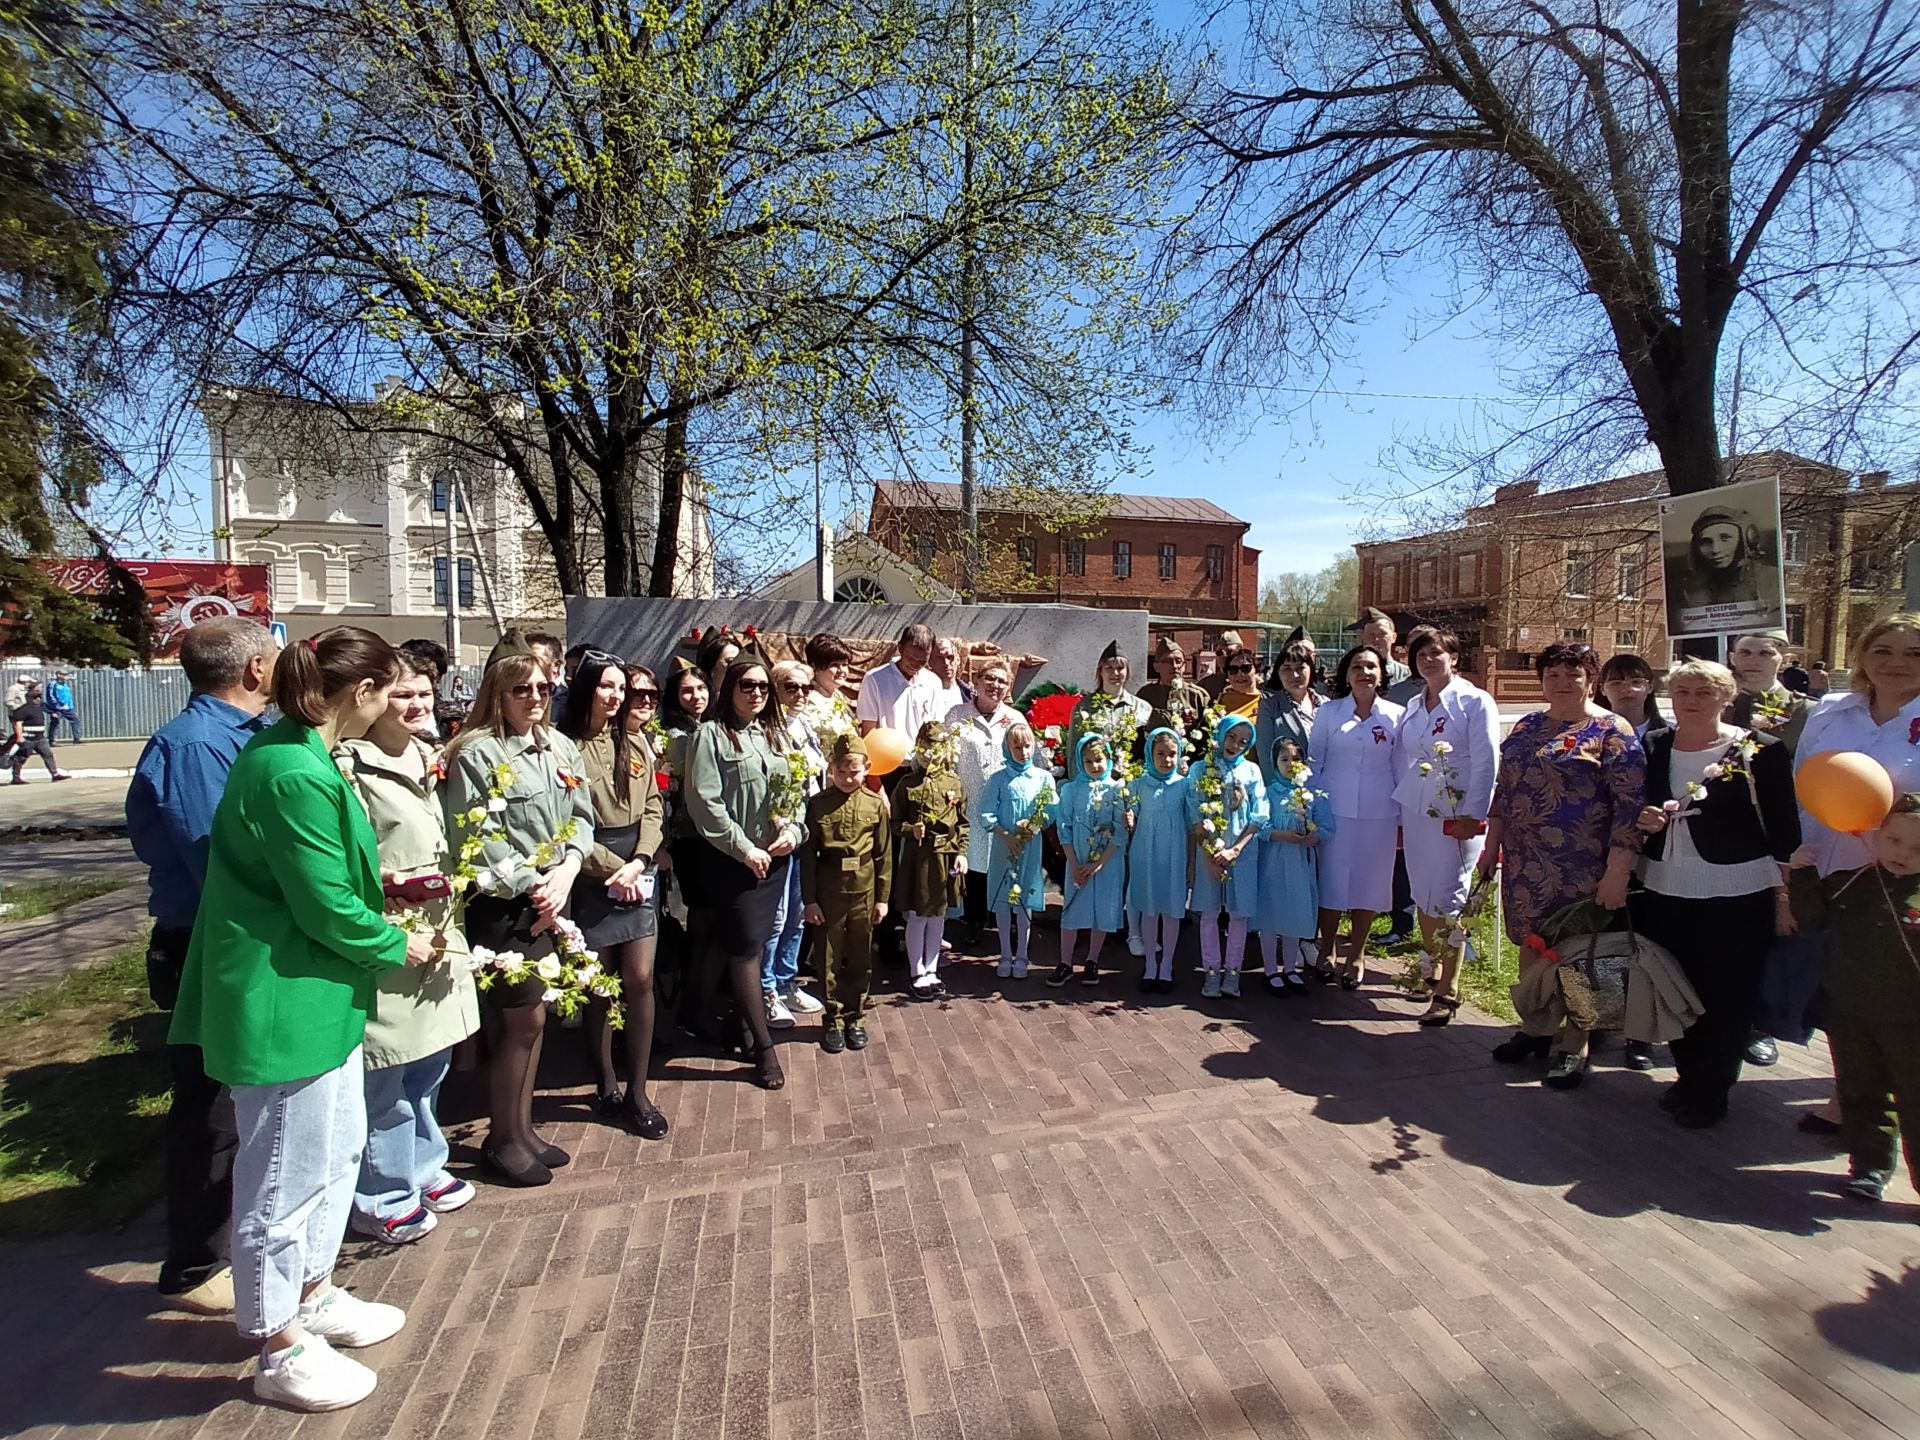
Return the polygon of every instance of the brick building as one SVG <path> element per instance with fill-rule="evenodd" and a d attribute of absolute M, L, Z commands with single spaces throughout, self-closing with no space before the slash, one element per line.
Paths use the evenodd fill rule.
<path fill-rule="evenodd" d="M 1392 614 L 1402 634 L 1421 621 L 1447 624 L 1459 633 L 1469 650 L 1468 667 L 1505 700 L 1537 695 L 1530 668 L 1534 654 L 1556 638 L 1585 639 L 1604 655 L 1624 651 L 1642 654 L 1659 668 L 1669 661 L 1656 503 L 1667 493 L 1664 472 L 1653 471 L 1546 493 L 1532 480 L 1500 486 L 1488 503 L 1468 509 L 1459 529 L 1358 546 L 1360 601 Z M 1729 482 L 1779 477 L 1782 515 L 1780 534 L 1789 636 L 1809 660 L 1823 658 L 1844 669 L 1852 642 L 1874 620 L 1899 608 L 1904 597 L 1904 550 L 1920 536 L 1920 483 L 1889 484 L 1886 472 L 1853 473 L 1783 452 L 1760 452 L 1728 461 Z"/>
<path fill-rule="evenodd" d="M 1206 500 L 1125 494 L 1103 496 L 1104 512 L 1096 523 L 1051 528 L 1032 512 L 1011 506 L 992 488 L 981 493 L 982 559 L 978 600 L 1008 604 L 1035 600 L 1110 608 L 1147 610 L 1153 614 L 1203 622 L 1189 628 L 1155 626 L 1176 636 L 1191 655 L 1212 642 L 1221 631 L 1257 618 L 1259 551 L 1244 544 L 1249 524 Z M 867 532 L 947 586 L 959 586 L 959 486 L 951 483 L 885 481 L 877 483 Z"/>

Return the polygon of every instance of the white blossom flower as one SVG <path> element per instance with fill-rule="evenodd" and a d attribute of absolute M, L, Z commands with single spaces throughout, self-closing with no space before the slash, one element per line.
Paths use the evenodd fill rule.
<path fill-rule="evenodd" d="M 507 808 L 507 802 L 504 797 L 494 796 L 489 799 L 485 808 L 488 813 L 496 814 L 503 813 Z"/>
<path fill-rule="evenodd" d="M 582 984 L 590 984 L 600 975 L 600 970 L 596 961 L 590 959 L 576 967 L 576 979 Z"/>
<path fill-rule="evenodd" d="M 1453 748 L 1451 744 L 1443 740 L 1437 740 L 1433 743 L 1432 750 L 1437 755 L 1446 755 L 1452 753 Z"/>
<path fill-rule="evenodd" d="M 541 999 L 543 1003 L 551 1003 L 560 999 L 562 992 L 550 986 L 543 992 Z"/>
<path fill-rule="evenodd" d="M 561 961 L 555 956 L 548 955 L 541 958 L 534 966 L 535 973 L 542 979 L 551 982 L 560 978 L 562 971 Z"/>

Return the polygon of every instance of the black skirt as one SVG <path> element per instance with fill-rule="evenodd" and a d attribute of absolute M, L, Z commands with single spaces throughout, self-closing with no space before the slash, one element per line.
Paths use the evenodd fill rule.
<path fill-rule="evenodd" d="M 730 957 L 760 952 L 773 933 L 775 919 L 786 888 L 790 855 L 773 859 L 765 879 L 756 879 L 750 869 L 743 863 L 701 840 L 688 845 L 687 864 L 697 872 L 697 890 L 687 884 L 690 878 L 678 854 L 675 869 L 688 894 L 701 894 L 705 908 L 712 910 L 711 943 L 719 954 Z"/>
<path fill-rule="evenodd" d="M 474 895 L 465 906 L 464 931 L 468 943 L 492 950 L 518 952 L 531 963 L 551 953 L 555 947 L 550 929 L 534 937 L 530 932 L 538 917 L 530 897 L 501 897 Z M 542 979 L 531 975 L 515 984 L 499 979 L 480 993 L 484 1003 L 503 1008 L 519 1008 L 539 1003 L 547 987 Z"/>
<path fill-rule="evenodd" d="M 656 900 L 629 902 L 616 901 L 609 895 L 603 878 L 583 874 L 577 878 L 572 891 L 570 905 L 572 917 L 579 926 L 588 945 L 596 949 L 655 936 L 657 929 Z M 596 843 L 622 857 L 631 859 L 638 837 L 638 825 L 596 829 Z"/>

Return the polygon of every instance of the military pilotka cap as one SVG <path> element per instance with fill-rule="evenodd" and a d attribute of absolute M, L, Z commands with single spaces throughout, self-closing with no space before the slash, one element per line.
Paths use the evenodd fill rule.
<path fill-rule="evenodd" d="M 1174 656 L 1185 658 L 1184 651 L 1180 645 L 1163 634 L 1158 640 L 1154 653 L 1156 658 Z"/>
<path fill-rule="evenodd" d="M 1116 640 L 1109 642 L 1100 655 L 1097 663 L 1103 664 L 1110 660 L 1123 659 Z"/>
<path fill-rule="evenodd" d="M 867 759 L 867 752 L 863 738 L 850 731 L 845 731 L 836 737 L 829 752 L 829 761 L 836 761 L 855 758 Z"/>
<path fill-rule="evenodd" d="M 519 656 L 535 658 L 535 653 L 526 642 L 523 632 L 517 628 L 509 628 L 488 654 L 484 669 L 490 669 L 498 662 L 504 659 Z"/>

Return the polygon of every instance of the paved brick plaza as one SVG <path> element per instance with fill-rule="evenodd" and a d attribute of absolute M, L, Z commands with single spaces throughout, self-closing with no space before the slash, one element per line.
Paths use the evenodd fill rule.
<path fill-rule="evenodd" d="M 1144 1007 L 1128 981 L 1048 992 L 1036 973 L 1007 1000 L 984 965 L 958 964 L 948 1003 L 881 1002 L 867 1053 L 824 1057 L 806 1026 L 789 1033 L 787 1090 L 770 1096 L 718 1061 L 674 1061 L 656 1095 L 677 1128 L 654 1147 L 594 1122 L 579 1094 L 542 1100 L 575 1161 L 545 1192 L 491 1189 L 411 1250 L 353 1246 L 348 1282 L 410 1309 L 409 1330 L 363 1355 L 382 1373 L 379 1392 L 357 1410 L 306 1418 L 254 1405 L 241 1381 L 249 1358 L 227 1324 L 152 1313 L 153 1228 L 7 1255 L 0 1287 L 0 1419 L 8 1432 L 173 1436 L 614 1437 L 1110 1437 L 1790 1437 L 1867 1440 L 1920 1435 L 1920 1215 L 1905 1184 L 1873 1219 L 1832 1193 L 1842 1163 L 1793 1130 L 1794 1109 L 1821 1096 L 1823 1055 L 1799 1051 L 1741 1084 L 1730 1123 L 1705 1135 L 1678 1131 L 1653 1106 L 1662 1079 L 1603 1068 L 1571 1096 L 1487 1062 L 1490 1022 L 1419 1031 L 1413 1003 L 1382 984 L 1287 1004 L 1259 994 L 1202 1009 L 1196 991 Z"/>

